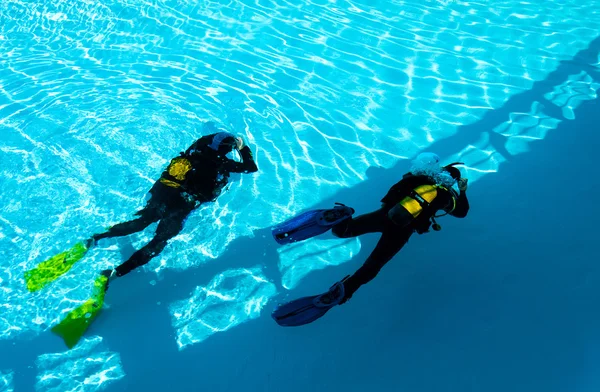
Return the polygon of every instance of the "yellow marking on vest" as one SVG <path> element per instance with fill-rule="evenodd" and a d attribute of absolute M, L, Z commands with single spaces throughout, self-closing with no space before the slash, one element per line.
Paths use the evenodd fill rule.
<path fill-rule="evenodd" d="M 175 182 L 162 178 L 159 181 L 163 184 L 170 187 L 175 188 L 179 188 L 181 185 Z"/>
<path fill-rule="evenodd" d="M 168 168 L 168 173 L 178 181 L 184 181 L 187 174 L 192 168 L 192 166 L 188 159 L 181 157 L 179 158 L 175 158 L 171 163 Z"/>

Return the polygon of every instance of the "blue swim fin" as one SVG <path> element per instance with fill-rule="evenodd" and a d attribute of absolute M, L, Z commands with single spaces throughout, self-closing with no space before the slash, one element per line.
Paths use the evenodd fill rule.
<path fill-rule="evenodd" d="M 292 301 L 282 305 L 277 306 L 272 313 L 272 318 L 281 326 L 299 326 L 311 323 L 320 318 L 332 308 L 340 303 L 345 296 L 344 286 L 342 282 L 337 282 L 328 292 L 319 295 L 303 297 Z"/>
<path fill-rule="evenodd" d="M 338 203 L 333 209 L 325 209 L 308 211 L 277 225 L 272 228 L 272 234 L 276 242 L 282 245 L 294 242 L 302 241 L 319 235 L 329 230 L 337 224 L 351 217 L 354 213 L 354 209 Z"/>

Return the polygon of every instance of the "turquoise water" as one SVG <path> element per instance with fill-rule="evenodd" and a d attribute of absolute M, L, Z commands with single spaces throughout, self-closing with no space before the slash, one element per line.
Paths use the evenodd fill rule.
<path fill-rule="evenodd" d="M 470 313 L 468 301 L 444 307 L 422 293 L 460 286 L 458 298 L 487 298 L 485 287 L 502 287 L 488 306 L 502 312 L 517 301 L 522 264 L 499 263 L 504 270 L 483 270 L 481 262 L 495 258 L 490 243 L 513 240 L 510 230 L 493 219 L 512 219 L 511 212 L 497 213 L 498 199 L 533 193 L 532 189 L 512 189 L 527 170 L 541 170 L 534 162 L 593 157 L 581 151 L 568 155 L 551 146 L 598 145 L 582 122 L 584 108 L 598 100 L 600 1 L 583 2 L 341 1 L 107 1 L 1 2 L 0 16 L 0 257 L 0 391 L 162 390 L 167 387 L 188 390 L 330 390 L 341 382 L 345 390 L 494 391 L 500 373 L 498 351 L 481 349 L 438 332 L 464 328 L 485 341 L 516 341 L 498 332 L 500 321 L 489 314 L 477 320 L 455 316 Z M 367 213 L 407 169 L 409 160 L 424 150 L 435 150 L 445 162 L 464 161 L 463 173 L 470 179 L 473 214 L 464 222 L 447 221 L 443 237 L 416 238 L 402 254 L 421 263 L 401 263 L 399 256 L 351 302 L 312 326 L 291 330 L 278 328 L 268 317 L 276 302 L 324 291 L 335 281 L 358 268 L 374 244 L 373 237 L 343 240 L 327 236 L 280 248 L 269 237 L 269 227 L 307 209 L 328 207 L 338 200 Z M 145 194 L 170 160 L 200 136 L 205 120 L 244 135 L 255 155 L 260 172 L 237 177 L 227 193 L 191 214 L 184 229 L 152 263 L 111 286 L 105 310 L 78 347 L 69 351 L 48 330 L 87 297 L 97 272 L 121 262 L 152 237 L 155 225 L 136 236 L 105 242 L 48 289 L 32 295 L 25 289 L 22 272 L 95 232 L 127 219 L 145 203 Z M 577 375 L 591 383 L 583 364 L 571 373 L 560 364 L 528 377 L 513 368 L 504 390 L 541 390 L 543 371 Z M 596 267 L 577 263 L 573 287 L 591 303 L 590 290 L 598 279 Z M 531 213 L 515 220 L 544 227 L 550 207 L 525 197 L 516 202 Z M 418 257 L 419 250 L 456 251 L 456 240 L 473 250 L 460 257 L 445 256 L 440 271 L 430 257 Z M 584 250 L 576 260 L 587 260 L 582 243 L 535 234 L 527 243 L 537 249 L 558 243 Z M 555 342 L 579 334 L 585 347 L 599 347 L 582 330 L 566 328 L 544 341 Z M 549 274 L 527 297 L 560 292 Z M 496 255 L 530 261 L 541 259 L 537 252 L 505 253 L 511 246 L 503 246 Z M 466 351 L 477 360 L 450 373 L 452 359 Z M 455 274 L 436 281 L 446 267 L 484 283 L 468 285 Z M 585 192 L 598 188 L 591 166 L 584 164 Z M 550 164 L 543 167 L 541 187 L 553 184 Z M 426 308 L 434 309 L 443 320 L 420 317 Z M 570 308 L 583 302 L 563 295 L 562 306 Z M 556 261 L 548 263 L 558 276 L 568 274 Z M 590 215 L 571 214 L 574 223 L 589 221 Z M 576 358 L 599 358 L 595 349 Z M 538 317 L 552 312 L 537 303 Z M 524 311 L 513 316 L 525 320 L 533 313 Z M 503 183 L 503 193 L 488 190 Z M 524 336 L 542 336 L 525 328 Z M 399 320 L 413 319 L 415 329 Z M 408 280 L 399 286 L 392 276 Z M 589 328 L 599 321 L 586 319 Z"/>

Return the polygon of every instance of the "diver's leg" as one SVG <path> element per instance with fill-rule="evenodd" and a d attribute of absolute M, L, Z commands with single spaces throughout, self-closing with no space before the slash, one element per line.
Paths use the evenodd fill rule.
<path fill-rule="evenodd" d="M 135 269 L 148 263 L 150 260 L 161 252 L 167 244 L 169 240 L 181 232 L 186 218 L 192 210 L 184 209 L 171 214 L 160 220 L 159 224 L 154 238 L 146 245 L 134 253 L 127 261 L 115 268 L 117 277 L 125 275 Z"/>
<path fill-rule="evenodd" d="M 339 238 L 346 238 L 359 236 L 367 233 L 382 232 L 384 229 L 385 221 L 387 218 L 382 210 L 378 210 L 370 213 L 361 215 L 356 218 L 350 218 L 339 223 L 332 228 L 332 233 Z"/>
<path fill-rule="evenodd" d="M 143 230 L 151 224 L 160 220 L 160 211 L 155 207 L 150 207 L 148 206 L 136 213 L 140 218 L 135 219 L 112 226 L 109 230 L 103 233 L 93 235 L 91 239 L 95 242 L 105 238 L 119 237 L 129 235 Z"/>
<path fill-rule="evenodd" d="M 362 285 L 367 283 L 377 276 L 382 267 L 395 256 L 408 241 L 408 240 L 413 231 L 385 230 L 378 243 L 373 251 L 362 266 L 351 276 L 343 281 L 345 294 L 342 303 L 346 302 Z"/>

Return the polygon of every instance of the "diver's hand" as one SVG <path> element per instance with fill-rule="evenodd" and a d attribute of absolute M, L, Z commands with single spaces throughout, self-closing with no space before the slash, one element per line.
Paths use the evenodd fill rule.
<path fill-rule="evenodd" d="M 466 178 L 461 178 L 458 182 L 458 187 L 461 192 L 463 192 L 467 190 L 468 186 L 468 179 Z"/>
<path fill-rule="evenodd" d="M 239 150 L 241 150 L 245 145 L 243 140 L 242 137 L 238 137 L 234 140 L 236 140 L 236 148 Z"/>

